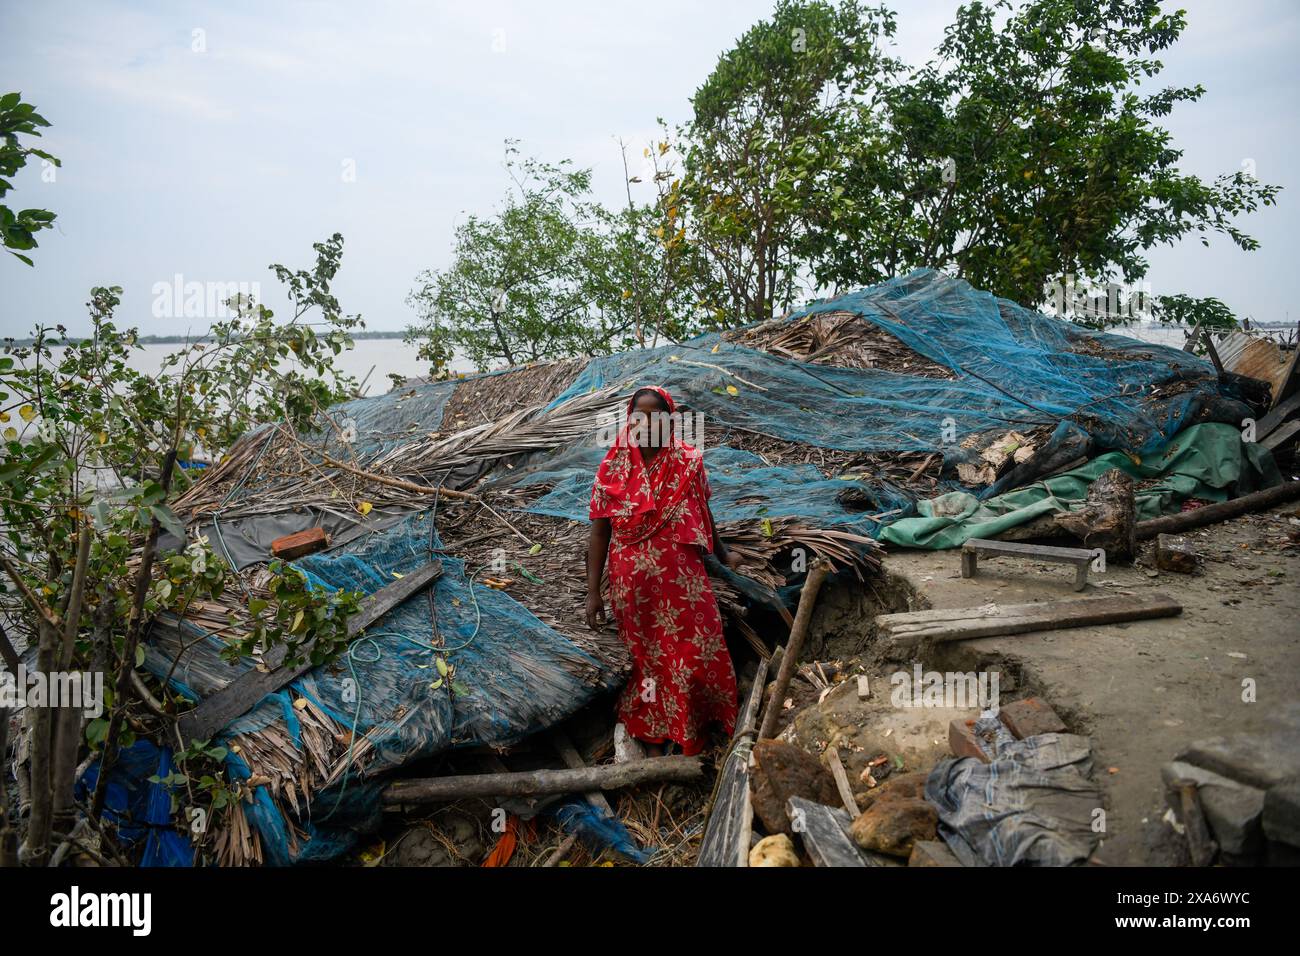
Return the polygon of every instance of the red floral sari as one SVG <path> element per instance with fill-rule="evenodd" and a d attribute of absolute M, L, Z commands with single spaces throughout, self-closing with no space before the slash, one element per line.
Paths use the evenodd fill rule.
<path fill-rule="evenodd" d="M 712 528 L 706 503 L 710 493 L 700 452 L 673 436 L 647 466 L 638 448 L 628 440 L 626 426 L 599 467 L 591 496 L 590 518 L 610 518 L 612 531 L 608 561 L 609 601 L 621 636 L 633 657 L 632 673 L 619 701 L 619 717 L 633 738 L 653 743 L 675 740 L 689 756 L 702 750 L 706 725 L 716 720 L 727 734 L 733 733 L 737 713 L 735 672 L 724 639 L 720 613 L 703 564 L 703 554 L 712 550 Z M 655 389 L 666 401 L 670 414 L 676 409 L 666 390 Z"/>

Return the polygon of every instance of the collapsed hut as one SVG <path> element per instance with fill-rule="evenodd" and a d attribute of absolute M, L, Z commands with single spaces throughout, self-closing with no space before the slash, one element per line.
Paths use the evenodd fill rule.
<path fill-rule="evenodd" d="M 925 270 L 760 325 L 636 352 L 539 364 L 448 381 L 415 382 L 331 408 L 323 425 L 308 435 L 279 422 L 248 433 L 176 503 L 191 536 L 203 535 L 238 572 L 240 584 L 219 601 L 194 602 L 183 616 L 153 623 L 145 666 L 202 709 L 241 682 L 259 689 L 216 722 L 187 724 L 228 745 L 227 770 L 249 793 L 223 819 L 214 850 L 223 865 L 283 864 L 337 857 L 378 819 L 385 789 L 404 767 L 461 748 L 505 749 L 563 721 L 621 685 L 629 661 L 613 629 L 593 633 L 582 622 L 587 499 L 608 427 L 640 384 L 662 384 L 704 427 L 693 436 L 703 448 L 722 536 L 745 560 L 743 575 L 713 566 L 712 581 L 734 641 L 763 663 L 783 638 L 769 622 L 786 620 L 810 562 L 823 558 L 843 581 L 867 581 L 877 568 L 886 530 L 927 518 L 925 504 L 954 494 L 987 501 L 1113 451 L 1142 461 L 1193 425 L 1234 426 L 1254 412 L 1242 387 L 1193 354 L 1082 329 L 981 292 L 959 280 Z M 252 628 L 246 598 L 263 596 L 277 541 L 305 532 L 318 536 L 319 549 L 290 559 L 315 587 L 378 593 L 437 564 L 437 572 L 374 619 L 334 664 L 276 676 L 275 661 L 228 663 L 222 651 Z M 920 531 L 899 542 L 929 547 Z"/>

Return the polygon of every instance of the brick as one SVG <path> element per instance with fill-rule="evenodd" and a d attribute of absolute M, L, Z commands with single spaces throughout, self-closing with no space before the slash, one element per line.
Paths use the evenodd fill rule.
<path fill-rule="evenodd" d="M 908 867 L 959 867 L 964 866 L 943 841 L 933 840 L 915 841 L 908 863 Z"/>
<path fill-rule="evenodd" d="M 989 742 L 977 737 L 974 730 L 975 721 L 959 718 L 950 721 L 948 736 L 950 749 L 956 757 L 973 757 L 987 763 L 992 759 L 993 747 Z"/>
<path fill-rule="evenodd" d="M 319 527 L 315 527 L 278 538 L 273 541 L 271 547 L 272 553 L 275 557 L 290 560 L 319 551 L 328 546 L 328 537 L 323 529 Z"/>
<path fill-rule="evenodd" d="M 1058 716 L 1048 704 L 1039 698 L 1034 697 L 1010 703 L 1000 707 L 998 715 L 1004 725 L 1018 739 L 1049 733 L 1065 733 L 1067 728 Z"/>
<path fill-rule="evenodd" d="M 1197 785 L 1199 800 L 1207 822 L 1224 855 L 1239 863 L 1254 862 L 1262 848 L 1261 818 L 1265 808 L 1265 793 L 1261 790 L 1185 762 L 1175 761 L 1162 767 L 1161 774 L 1168 803 L 1181 821 L 1181 806 L 1177 789 L 1178 780 L 1189 780 Z"/>
<path fill-rule="evenodd" d="M 1156 566 L 1163 570 L 1180 573 L 1193 573 L 1201 563 L 1199 555 L 1191 544 L 1183 537 L 1165 534 L 1158 534 L 1154 553 Z"/>

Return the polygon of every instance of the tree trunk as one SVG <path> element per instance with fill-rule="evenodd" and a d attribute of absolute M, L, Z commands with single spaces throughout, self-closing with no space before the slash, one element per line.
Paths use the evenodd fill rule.
<path fill-rule="evenodd" d="M 1082 541 L 1086 547 L 1104 549 L 1109 560 L 1123 562 L 1132 561 L 1136 551 L 1136 517 L 1132 478 L 1119 469 L 1110 469 L 1095 480 L 1088 489 L 1085 506 L 1079 511 L 1061 513 L 1055 516 L 1055 522 Z"/>

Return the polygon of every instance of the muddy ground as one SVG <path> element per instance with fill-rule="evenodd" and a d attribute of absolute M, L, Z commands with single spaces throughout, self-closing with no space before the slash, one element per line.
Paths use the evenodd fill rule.
<path fill-rule="evenodd" d="M 1084 595 L 1165 593 L 1184 605 L 1182 614 L 1174 618 L 947 643 L 920 661 L 927 671 L 999 671 L 1002 702 L 1036 694 L 1049 702 L 1072 731 L 1092 737 L 1097 776 L 1105 792 L 1106 834 L 1094 861 L 1114 865 L 1177 865 L 1187 860 L 1183 842 L 1167 822 L 1159 768 L 1190 742 L 1205 737 L 1260 729 L 1300 713 L 1300 510 L 1293 505 L 1185 534 L 1204 558 L 1199 572 L 1189 575 L 1155 570 L 1148 542 L 1136 563 L 1091 573 L 1085 594 L 1072 590 L 1073 568 L 1021 559 L 983 558 L 977 578 L 961 579 L 959 552 L 891 552 L 885 560 L 883 579 L 864 586 L 839 585 L 825 592 L 815 617 L 806 659 L 841 661 L 848 676 L 823 692 L 803 685 L 788 705 L 788 735 L 817 754 L 833 741 L 840 747 L 854 790 L 867 787 L 862 774 L 881 774 L 867 765 L 887 754 L 891 772 L 923 770 L 948 753 L 947 726 L 952 716 L 973 716 L 973 709 L 898 708 L 890 702 L 890 674 L 912 665 L 912 657 L 890 652 L 874 635 L 873 618 L 882 612 L 1073 599 Z M 860 697 L 857 673 L 868 676 L 869 694 Z"/>

